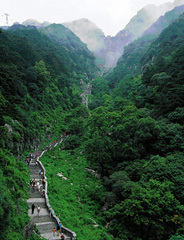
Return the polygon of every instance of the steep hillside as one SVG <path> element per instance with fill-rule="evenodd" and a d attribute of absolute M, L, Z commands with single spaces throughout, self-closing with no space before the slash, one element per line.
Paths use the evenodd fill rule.
<path fill-rule="evenodd" d="M 110 51 L 113 52 L 114 58 L 112 64 L 114 67 L 119 58 L 122 54 L 124 50 L 124 47 L 138 38 L 142 35 L 144 31 L 150 27 L 160 16 L 165 14 L 166 12 L 170 11 L 177 6 L 184 4 L 184 0 L 179 0 L 181 1 L 175 1 L 172 3 L 166 3 L 162 5 L 158 6 L 152 5 L 148 5 L 142 9 L 138 11 L 136 15 L 132 18 L 125 28 L 118 33 L 116 35 L 112 40 L 112 47 Z"/>
<path fill-rule="evenodd" d="M 8 30 L 0 30 L 0 159 L 0 197 L 0 214 L 1 240 L 24 239 L 22 231 L 28 221 L 26 200 L 28 191 L 29 173 L 23 160 L 33 149 L 42 149 L 48 142 L 52 142 L 64 132 L 68 135 L 63 144 L 47 153 L 43 159 L 48 175 L 50 204 L 56 209 L 57 214 L 63 218 L 63 222 L 76 231 L 81 239 L 92 239 L 165 240 L 184 239 L 184 221 L 183 217 L 184 211 L 184 156 L 183 152 L 184 140 L 184 55 L 184 16 L 183 14 L 159 34 L 155 33 L 146 35 L 127 46 L 117 66 L 108 78 L 96 77 L 96 69 L 93 56 L 79 38 L 74 35 L 69 29 L 59 24 L 53 24 L 40 29 L 32 26 L 15 25 Z M 82 105 L 80 95 L 82 91 L 80 82 L 87 84 L 89 80 L 93 86 L 89 100 L 89 109 Z M 171 12 L 171 22 L 176 15 Z M 29 240 L 37 239 L 32 236 Z M 108 45 L 111 46 L 110 37 Z M 65 176 L 65 180 L 59 176 Z"/>
<path fill-rule="evenodd" d="M 166 28 L 184 12 L 184 5 L 183 5 L 173 9 L 172 11 L 168 12 L 163 16 L 158 19 L 150 28 L 143 33 L 143 36 L 138 39 L 134 41 L 124 48 L 124 52 L 122 56 L 120 58 L 116 67 L 114 68 L 112 73 L 107 76 L 108 81 L 111 88 L 117 84 L 118 84 L 120 80 L 124 78 L 127 74 L 133 75 L 134 74 L 141 74 L 141 73 L 143 69 L 147 64 L 146 60 L 147 58 L 148 53 L 147 52 L 151 44 L 159 35 L 162 31 Z"/>
<path fill-rule="evenodd" d="M 85 124 L 88 129 L 83 144 L 85 156 L 93 169 L 103 176 L 106 191 L 103 212 L 108 223 L 108 230 L 116 239 L 143 240 L 172 240 L 184 238 L 183 231 L 184 222 L 183 217 L 184 206 L 183 167 L 184 156 L 183 151 L 184 137 L 184 83 L 183 78 L 184 72 L 184 16 L 182 15 L 169 26 L 155 39 L 149 39 L 141 38 L 126 48 L 126 56 L 123 56 L 116 69 L 111 75 L 114 80 L 114 85 L 110 91 L 104 91 L 99 104 L 91 108 L 91 113 Z M 102 82 L 105 87 L 105 79 L 96 79 L 95 83 L 98 87 Z M 99 92 L 96 88 L 92 93 L 98 100 Z M 135 68 L 131 66 L 131 62 L 136 63 Z"/>
<path fill-rule="evenodd" d="M 87 44 L 89 50 L 93 52 L 98 52 L 98 50 L 104 47 L 104 42 L 105 36 L 101 29 L 100 29 L 93 23 L 87 19 L 80 19 L 78 20 L 72 21 L 70 22 L 62 23 L 65 27 L 69 28 L 73 32 L 81 39 L 81 41 Z"/>
<path fill-rule="evenodd" d="M 181 15 L 184 11 L 184 5 L 182 5 L 175 8 L 171 11 L 167 12 L 164 16 L 162 16 L 154 23 L 153 23 L 151 27 L 146 30 L 143 34 L 143 36 L 150 34 L 153 35 L 153 34 L 156 35 L 160 34 L 162 30 L 163 30 L 167 27 Z"/>
<path fill-rule="evenodd" d="M 89 51 L 87 47 L 72 31 L 60 24 L 53 24 L 46 27 L 39 29 L 39 31 L 43 33 L 49 37 L 52 41 L 59 43 L 59 45 L 65 48 L 65 54 L 68 54 L 70 61 L 71 69 L 76 69 L 74 70 L 78 73 L 82 71 L 87 74 L 89 78 L 95 77 L 94 76 L 94 72 L 98 70 L 94 62 L 95 58 L 93 54 Z"/>
<path fill-rule="evenodd" d="M 67 41 L 67 47 L 52 40 L 44 34 L 39 32 L 35 27 L 25 27 L 21 25 L 16 25 L 6 31 L 0 30 L 0 114 L 0 147 L 1 169 L 0 173 L 1 181 L 0 219 L 1 225 L 1 234 L 0 239 L 16 239 L 23 240 L 24 238 L 22 231 L 25 225 L 28 221 L 27 210 L 27 206 L 24 200 L 28 197 L 26 193 L 28 192 L 29 174 L 23 159 L 29 152 L 46 144 L 54 138 L 56 138 L 66 130 L 66 123 L 65 119 L 66 113 L 80 106 L 81 102 L 80 94 L 82 90 L 80 88 L 80 79 L 87 81 L 86 79 L 95 73 L 94 62 L 94 57 L 88 52 L 87 48 L 81 47 L 82 43 L 78 47 L 78 59 L 73 59 L 69 56 L 76 56 L 76 49 L 72 44 L 72 40 Z M 77 43 L 75 45 L 77 49 Z"/>
<path fill-rule="evenodd" d="M 105 67 L 109 68 L 110 67 L 115 66 L 118 60 L 124 51 L 124 47 L 138 38 L 162 15 L 171 10 L 177 6 L 184 4 L 184 0 L 176 0 L 170 4 L 170 2 L 159 6 L 156 6 L 152 4 L 146 6 L 137 12 L 137 13 L 130 21 L 123 30 L 117 33 L 115 37 L 108 36 L 106 37 L 102 31 L 93 23 L 86 19 L 82 19 L 66 23 L 62 23 L 74 32 L 83 42 L 87 44 L 88 47 L 98 58 L 105 59 Z"/>
<path fill-rule="evenodd" d="M 63 25 L 70 29 L 73 33 L 74 32 L 81 40 L 82 41 L 87 44 L 88 49 L 93 52 L 96 58 L 96 63 L 99 68 L 103 68 L 106 65 L 104 56 L 102 53 L 103 49 L 105 52 L 106 38 L 102 30 L 98 28 L 95 24 L 88 20 L 83 18 L 84 19 L 81 19 L 69 22 L 63 23 Z"/>

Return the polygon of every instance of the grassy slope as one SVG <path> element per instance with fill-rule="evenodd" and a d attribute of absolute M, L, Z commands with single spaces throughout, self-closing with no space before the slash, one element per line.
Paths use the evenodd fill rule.
<path fill-rule="evenodd" d="M 111 240 L 112 238 L 106 234 L 106 229 L 101 225 L 105 223 L 99 210 L 100 204 L 103 200 L 103 196 L 104 190 L 102 186 L 101 180 L 97 180 L 93 175 L 84 169 L 87 167 L 87 163 L 85 159 L 79 149 L 71 154 L 71 151 L 62 150 L 61 145 L 56 148 L 44 154 L 41 160 L 44 165 L 46 169 L 46 174 L 48 182 L 48 192 L 50 203 L 56 214 L 60 219 L 63 225 L 71 230 L 76 232 L 79 240 L 94 240 L 94 238 L 97 240 L 103 240 L 101 239 Z M 57 173 L 61 173 L 62 172 L 63 176 L 68 178 L 68 180 L 62 180 L 62 177 L 57 176 Z M 98 227 L 93 227 L 94 221 L 100 226 Z"/>

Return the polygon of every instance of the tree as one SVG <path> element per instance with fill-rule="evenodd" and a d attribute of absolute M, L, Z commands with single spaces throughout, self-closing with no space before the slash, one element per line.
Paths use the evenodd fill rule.
<path fill-rule="evenodd" d="M 184 206 L 180 204 L 178 200 L 174 196 L 171 191 L 172 183 L 167 181 L 163 182 L 158 182 L 160 181 L 150 179 L 149 181 L 143 185 L 135 184 L 132 190 L 130 197 L 115 206 L 110 212 L 115 219 L 113 223 L 112 229 L 115 227 L 117 230 L 118 228 L 117 235 L 121 234 L 121 230 L 122 226 L 132 233 L 130 239 L 135 239 L 133 238 L 137 236 L 144 240 L 153 239 L 163 240 L 174 234 L 176 231 L 177 227 L 183 223 L 182 216 L 184 210 Z M 175 219 L 179 219 L 176 221 Z"/>

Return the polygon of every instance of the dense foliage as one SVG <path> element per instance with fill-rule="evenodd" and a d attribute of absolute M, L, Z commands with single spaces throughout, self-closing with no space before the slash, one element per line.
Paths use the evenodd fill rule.
<path fill-rule="evenodd" d="M 111 96 L 104 95 L 100 106 L 92 111 L 86 123 L 88 129 L 84 146 L 86 156 L 92 167 L 105 176 L 106 193 L 105 197 L 107 210 L 103 212 L 109 222 L 109 231 L 118 239 L 163 239 L 182 239 L 183 229 L 183 215 L 184 205 L 183 196 L 184 192 L 183 185 L 183 162 L 184 158 L 183 151 L 184 142 L 183 111 L 183 76 L 183 51 L 184 43 L 183 39 L 184 20 L 182 16 L 161 33 L 159 37 L 155 40 L 146 36 L 129 45 L 114 71 L 107 78 L 111 92 Z"/>
<path fill-rule="evenodd" d="M 14 26 L 11 30 L 0 32 L 0 76 L 1 86 L 0 90 L 1 132 L 1 176 L 2 180 L 0 214 L 1 219 L 6 219 L 2 222 L 3 234 L 7 234 L 10 228 L 10 221 L 16 221 L 16 232 L 7 239 L 19 239 L 22 227 L 27 220 L 26 214 L 21 215 L 22 211 L 27 211 L 23 201 L 26 187 L 26 180 L 28 176 L 24 164 L 10 154 L 19 155 L 25 151 L 51 139 L 53 135 L 58 136 L 65 130 L 68 136 L 63 145 L 45 155 L 43 161 L 47 168 L 50 202 L 56 213 L 62 217 L 63 224 L 75 231 L 80 239 L 100 239 L 133 240 L 165 240 L 182 239 L 184 234 L 184 189 L 183 164 L 184 156 L 183 152 L 184 144 L 184 104 L 183 99 L 184 87 L 184 19 L 182 15 L 156 38 L 145 36 L 129 45 L 114 71 L 108 76 L 91 78 L 95 76 L 94 58 L 80 41 L 70 31 L 59 25 L 54 25 L 38 30 L 32 27 Z M 81 101 L 80 95 L 82 91 L 79 84 L 82 79 L 86 84 L 89 82 L 93 85 L 92 94 L 89 99 L 89 108 L 80 105 Z M 92 173 L 101 178 L 97 180 L 85 167 L 93 169 Z M 57 175 L 60 171 L 68 180 L 64 181 Z M 98 224 L 98 228 L 94 227 L 94 222 Z M 10 207 L 11 211 L 4 215 Z M 15 217 L 17 208 L 19 214 Z M 10 191 L 5 191 L 8 186 Z"/>
<path fill-rule="evenodd" d="M 1 188 L 0 212 L 1 224 L 1 232 L 0 239 L 23 239 L 23 228 L 28 221 L 26 197 L 28 199 L 27 190 L 28 192 L 29 173 L 23 161 L 26 155 L 35 148 L 47 143 L 53 136 L 58 137 L 65 129 L 64 117 L 67 112 L 81 104 L 80 92 L 81 94 L 80 82 L 81 78 L 85 81 L 95 73 L 94 58 L 81 41 L 77 39 L 74 46 L 72 46 L 76 36 L 67 43 L 67 47 L 56 42 L 47 37 L 44 33 L 40 33 L 35 27 L 25 27 L 20 25 L 16 25 L 5 31 L 1 29 L 0 36 L 0 121 L 0 128 Z M 30 239 L 37 239 L 33 235 Z M 70 58 L 74 55 L 74 59 Z"/>
<path fill-rule="evenodd" d="M 72 142 L 68 138 L 61 147 L 61 145 L 49 152 L 43 155 L 44 156 L 40 159 L 46 168 L 48 178 L 49 194 L 49 199 L 52 207 L 55 211 L 56 215 L 60 218 L 64 226 L 75 231 L 77 235 L 77 239 L 84 240 L 94 240 L 94 235 L 96 240 L 106 239 L 111 240 L 114 238 L 108 234 L 103 226 L 105 219 L 99 211 L 99 210 L 104 203 L 104 199 L 103 197 L 105 190 L 100 179 L 96 179 L 86 168 L 88 164 L 80 148 L 70 151 L 73 146 Z M 71 146 L 70 150 L 64 150 L 70 146 Z"/>

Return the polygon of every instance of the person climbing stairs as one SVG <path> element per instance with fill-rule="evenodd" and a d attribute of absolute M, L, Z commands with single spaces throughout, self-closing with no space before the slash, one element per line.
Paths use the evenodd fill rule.
<path fill-rule="evenodd" d="M 44 185 L 42 180 L 44 176 L 42 175 L 44 174 L 40 174 L 40 170 L 42 172 L 43 170 L 39 163 L 35 164 L 37 160 L 35 156 L 31 161 L 28 166 L 28 167 L 30 171 L 30 178 L 32 181 L 30 181 L 30 186 L 29 195 L 31 197 L 27 200 L 29 207 L 28 214 L 31 218 L 33 223 L 36 224 L 36 227 L 39 231 L 42 237 L 46 239 L 51 240 L 61 239 L 60 233 L 58 237 L 56 233 L 54 237 L 53 235 L 53 228 L 57 229 L 57 225 L 56 221 L 49 212 L 49 210 L 46 204 L 45 197 L 42 191 L 43 189 L 45 192 L 45 185 Z M 37 183 L 41 184 L 40 185 L 40 191 L 38 191 L 37 185 L 33 188 L 31 182 L 34 180 Z M 34 155 L 39 157 L 41 153 L 42 152 L 35 152 Z M 64 234 L 66 240 L 72 239 L 71 237 Z M 40 212 L 37 211 L 38 206 L 40 208 Z M 34 204 L 34 209 L 32 213 L 32 207 Z"/>

